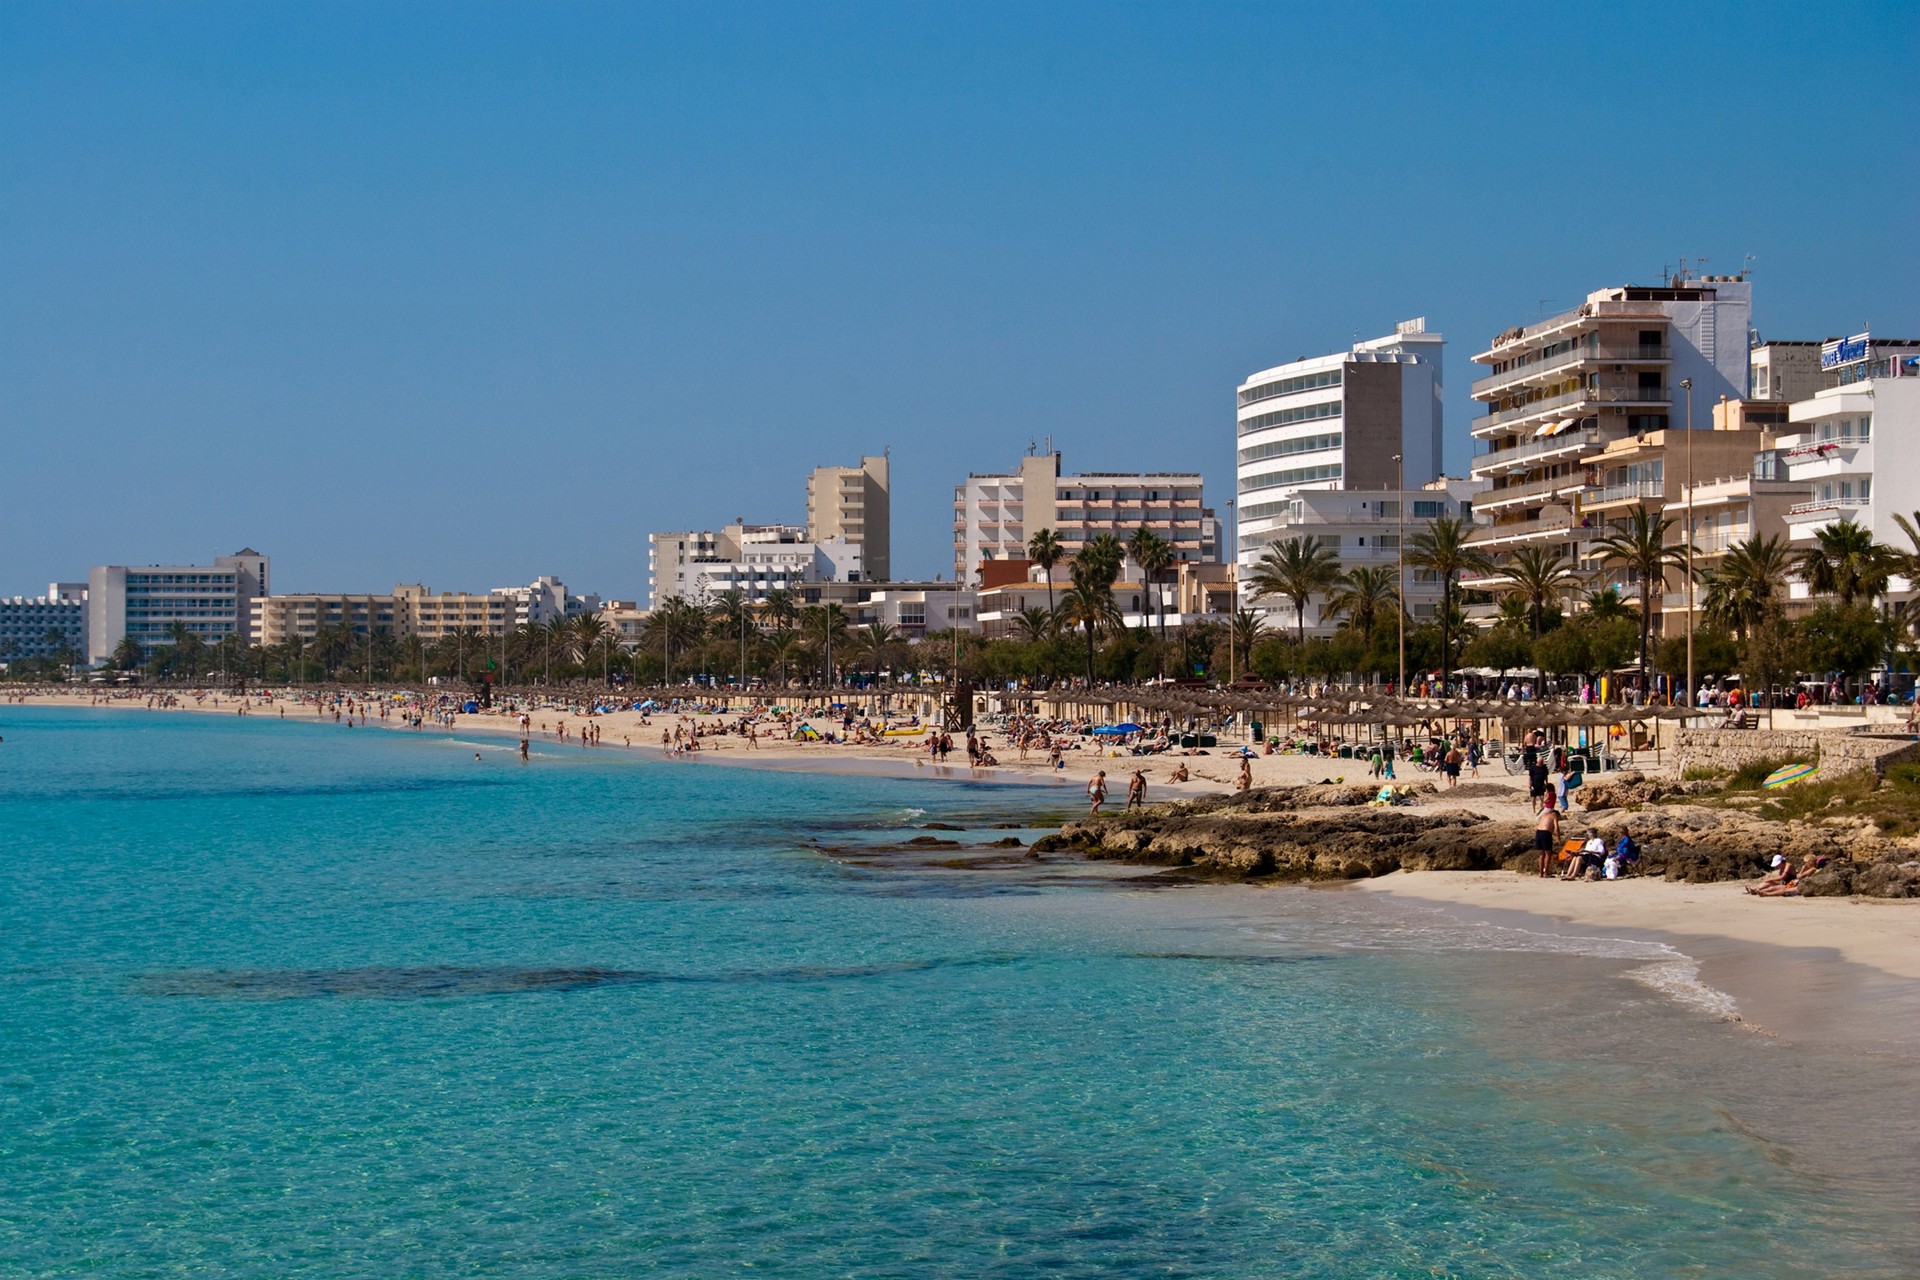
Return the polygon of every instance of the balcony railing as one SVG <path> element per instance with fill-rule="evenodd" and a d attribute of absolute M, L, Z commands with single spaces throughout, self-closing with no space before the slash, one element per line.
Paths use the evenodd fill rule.
<path fill-rule="evenodd" d="M 1593 505 L 1647 498 L 1662 498 L 1665 494 L 1664 482 L 1647 480 L 1596 487 L 1588 491 L 1587 502 Z"/>
<path fill-rule="evenodd" d="M 1473 460 L 1470 469 L 1475 476 L 1493 473 L 1544 456 L 1595 448 L 1604 444 L 1607 438 L 1598 427 L 1588 427 L 1530 441 L 1509 449 L 1492 451 Z"/>
<path fill-rule="evenodd" d="M 1583 388 L 1538 400 L 1513 408 L 1484 415 L 1473 424 L 1471 433 L 1478 435 L 1493 427 L 1584 403 L 1603 404 L 1671 404 L 1671 388 L 1663 387 Z"/>
<path fill-rule="evenodd" d="M 1493 489 L 1475 496 L 1472 503 L 1476 511 L 1484 511 L 1581 491 L 1586 485 L 1581 474 L 1572 474 Z"/>
<path fill-rule="evenodd" d="M 1566 515 L 1511 522 L 1478 528 L 1470 535 L 1469 542 L 1476 547 L 1500 547 L 1518 543 L 1555 539 L 1571 541 L 1589 542 L 1604 535 L 1604 529 L 1597 524 L 1585 524 L 1580 516 Z"/>
<path fill-rule="evenodd" d="M 1475 380 L 1471 386 L 1471 394 L 1476 397 L 1525 379 L 1585 362 L 1604 363 L 1637 363 L 1670 360 L 1670 349 L 1663 345 L 1630 345 L 1594 348 L 1580 347 L 1527 363 Z"/>
<path fill-rule="evenodd" d="M 1795 504 L 1789 507 L 1786 514 L 1789 519 L 1798 516 L 1809 515 L 1831 510 L 1864 508 L 1870 505 L 1870 499 L 1861 497 L 1853 496 L 1816 500 Z"/>

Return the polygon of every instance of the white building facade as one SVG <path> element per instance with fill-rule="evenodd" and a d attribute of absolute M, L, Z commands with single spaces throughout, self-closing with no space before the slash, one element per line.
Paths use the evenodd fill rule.
<path fill-rule="evenodd" d="M 54 657 L 65 651 L 84 661 L 87 653 L 87 586 L 80 583 L 52 583 L 45 596 L 0 598 L 0 663 L 21 659 Z"/>
<path fill-rule="evenodd" d="M 236 635 L 249 643 L 253 600 L 268 593 L 269 558 L 249 548 L 231 555 L 215 557 L 213 565 L 94 566 L 90 571 L 87 589 L 87 656 L 94 666 L 106 662 L 123 639 L 131 637 L 145 653 L 172 643 L 171 628 L 178 622 L 209 645 Z"/>
<path fill-rule="evenodd" d="M 1292 499 L 1301 492 L 1352 489 L 1417 488 L 1441 475 L 1444 336 L 1428 332 L 1423 318 L 1400 323 L 1394 334 L 1362 342 L 1345 351 L 1275 366 L 1252 374 L 1236 388 L 1238 544 L 1234 551 L 1242 582 L 1293 506 Z"/>
<path fill-rule="evenodd" d="M 1911 464 L 1920 454 L 1920 351 L 1899 348 L 1882 354 L 1865 334 L 1839 342 L 1858 344 L 1841 369 L 1844 381 L 1790 407 L 1790 420 L 1799 431 L 1778 441 L 1780 457 L 1792 482 L 1811 487 L 1811 496 L 1787 509 L 1786 522 L 1790 544 L 1797 549 L 1813 544 L 1819 529 L 1846 519 L 1870 531 L 1877 541 L 1905 549 L 1913 548 L 1892 517 L 1920 512 L 1920 468 Z M 1896 577 L 1892 591 L 1897 595 L 1910 592 L 1914 585 Z M 1805 584 L 1794 583 L 1795 596 L 1805 597 Z M 1882 453 L 1890 463 L 1883 469 L 1876 464 Z"/>
<path fill-rule="evenodd" d="M 719 530 L 652 534 L 649 541 L 649 608 L 658 608 L 666 599 L 679 598 L 704 606 L 731 590 L 741 590 L 751 603 L 764 603 L 773 591 L 789 591 L 799 595 L 804 585 L 831 582 L 851 583 L 866 580 L 862 547 L 839 537 L 821 543 L 809 541 L 804 525 L 748 525 L 736 523 Z"/>
<path fill-rule="evenodd" d="M 1125 542 L 1144 526 L 1168 541 L 1179 561 L 1201 561 L 1208 555 L 1202 480 L 1198 473 L 1103 472 L 1063 475 L 1061 454 L 1049 452 L 1026 456 L 1014 472 L 970 475 L 954 492 L 954 566 L 956 582 L 979 584 L 983 561 L 1026 559 L 1029 538 L 1041 529 L 1053 529 L 1069 558 L 1103 531 Z"/>

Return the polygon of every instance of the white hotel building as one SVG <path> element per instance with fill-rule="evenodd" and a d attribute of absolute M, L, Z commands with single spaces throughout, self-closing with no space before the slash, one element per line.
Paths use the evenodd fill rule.
<path fill-rule="evenodd" d="M 1305 533 L 1291 523 L 1305 517 L 1293 499 L 1304 490 L 1417 490 L 1441 474 L 1444 336 L 1426 331 L 1424 318 L 1401 323 L 1392 335 L 1357 343 L 1349 350 L 1272 367 L 1253 374 L 1237 387 L 1237 466 L 1238 544 L 1234 551 L 1242 583 L 1269 543 Z"/>
<path fill-rule="evenodd" d="M 1870 531 L 1877 541 L 1903 549 L 1913 548 L 1892 517 L 1920 512 L 1920 470 L 1900 461 L 1920 454 L 1920 342 L 1876 343 L 1866 334 L 1825 344 L 1824 361 L 1843 381 L 1789 407 L 1790 420 L 1800 431 L 1777 442 L 1790 479 L 1812 489 L 1809 498 L 1787 509 L 1786 520 L 1790 545 L 1796 550 L 1812 545 L 1819 530 L 1846 519 Z M 1896 577 L 1891 586 L 1896 595 L 1912 590 L 1914 585 Z M 1805 584 L 1793 583 L 1794 597 L 1805 598 Z M 1879 453 L 1888 454 L 1889 467 L 1877 467 Z"/>
<path fill-rule="evenodd" d="M 131 637 L 146 652 L 171 644 L 170 628 L 178 622 L 210 645 L 232 636 L 248 641 L 254 599 L 268 594 L 269 558 L 247 547 L 231 556 L 216 556 L 213 565 L 96 566 L 90 569 L 87 593 L 87 649 L 89 662 L 97 666 L 109 660 L 123 638 Z"/>

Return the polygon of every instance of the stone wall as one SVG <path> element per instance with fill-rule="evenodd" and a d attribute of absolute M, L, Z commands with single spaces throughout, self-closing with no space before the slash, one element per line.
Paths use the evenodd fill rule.
<path fill-rule="evenodd" d="M 1818 760 L 1823 775 L 1838 776 L 1868 768 L 1881 775 L 1891 763 L 1920 758 L 1920 741 L 1905 737 L 1875 736 L 1842 731 L 1680 729 L 1676 748 L 1685 768 L 1730 772 L 1749 764 L 1764 761 Z"/>

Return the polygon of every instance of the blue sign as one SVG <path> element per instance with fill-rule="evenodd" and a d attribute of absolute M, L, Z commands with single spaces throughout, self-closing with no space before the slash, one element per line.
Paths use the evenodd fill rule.
<path fill-rule="evenodd" d="M 1827 370 L 1866 361 L 1871 358 L 1871 341 L 1869 333 L 1862 333 L 1823 344 L 1821 354 L 1821 368 Z"/>

